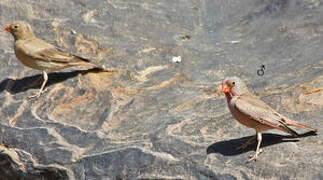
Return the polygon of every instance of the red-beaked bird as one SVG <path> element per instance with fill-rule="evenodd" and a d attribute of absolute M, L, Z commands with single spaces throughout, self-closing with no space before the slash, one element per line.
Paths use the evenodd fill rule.
<path fill-rule="evenodd" d="M 235 119 L 240 123 L 250 128 L 255 129 L 256 135 L 254 136 L 241 146 L 237 149 L 243 149 L 254 142 L 257 136 L 258 143 L 255 154 L 250 157 L 249 161 L 256 160 L 258 156 L 262 151 L 260 147 L 262 139 L 262 132 L 272 129 L 277 129 L 285 132 L 295 137 L 299 136 L 296 132 L 287 126 L 294 126 L 304 128 L 316 132 L 316 129 L 307 126 L 296 122 L 280 114 L 273 109 L 258 98 L 250 93 L 246 85 L 240 78 L 236 77 L 227 77 L 222 83 L 222 90 L 225 94 L 227 101 L 229 109 Z"/>
<path fill-rule="evenodd" d="M 66 68 L 74 66 L 87 66 L 93 68 L 97 68 L 102 69 L 88 60 L 84 58 L 65 52 L 50 44 L 42 40 L 37 38 L 34 34 L 31 26 L 27 22 L 21 21 L 16 21 L 4 29 L 9 32 L 13 35 L 14 39 L 14 51 L 16 56 L 25 66 L 42 71 L 43 77 L 44 80 L 38 93 L 28 98 L 38 97 L 44 92 L 44 88 L 46 84 L 48 79 L 47 72 L 55 71 Z"/>

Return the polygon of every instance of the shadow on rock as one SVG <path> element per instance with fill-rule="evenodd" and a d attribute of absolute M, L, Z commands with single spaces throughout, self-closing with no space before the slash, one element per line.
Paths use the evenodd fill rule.
<path fill-rule="evenodd" d="M 40 88 L 41 85 L 43 81 L 43 77 L 42 74 L 38 74 L 40 75 L 35 75 L 26 77 L 19 79 L 13 80 L 15 79 L 6 79 L 1 82 L 0 83 L 0 93 L 4 91 L 5 90 L 12 94 L 14 94 L 26 91 L 30 89 L 35 89 Z M 61 82 L 79 75 L 80 74 L 84 75 L 85 74 L 92 72 L 99 72 L 102 70 L 98 68 L 91 68 L 93 69 L 83 70 L 77 70 L 69 72 L 57 72 L 49 73 L 48 76 L 48 81 L 46 85 L 46 87 Z"/>
<path fill-rule="evenodd" d="M 250 145 L 246 148 L 242 150 L 236 150 L 238 147 L 252 137 L 253 136 L 249 136 L 247 137 L 240 138 L 238 139 L 234 139 L 226 141 L 223 141 L 217 142 L 211 145 L 207 148 L 207 154 L 215 153 L 219 153 L 225 156 L 232 156 L 241 154 L 256 149 L 256 140 L 255 143 Z M 266 133 L 262 134 L 262 140 L 261 147 L 264 147 L 285 142 L 296 142 L 300 140 L 297 138 L 299 138 L 316 135 L 316 133 L 314 132 L 306 132 L 308 133 L 300 134 L 299 137 L 294 137 L 289 135 L 281 135 Z"/>

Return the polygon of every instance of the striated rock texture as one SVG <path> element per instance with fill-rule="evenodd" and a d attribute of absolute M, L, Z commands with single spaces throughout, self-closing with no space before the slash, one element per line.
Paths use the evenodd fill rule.
<path fill-rule="evenodd" d="M 50 73 L 46 92 L 38 99 L 28 100 L 27 96 L 38 90 L 37 78 L 42 77 L 40 72 L 23 66 L 16 58 L 13 52 L 13 38 L 5 31 L 0 31 L 0 106 L 0 179 L 8 180 L 23 179 L 155 179 L 273 179 L 323 179 L 323 108 L 323 2 L 319 0 L 169 0 L 162 1 L 132 0 L 74 0 L 22 1 L 0 0 L 0 24 L 2 29 L 14 20 L 24 20 L 31 23 L 37 36 L 62 48 L 91 59 L 98 64 L 115 69 L 115 72 L 99 72 L 78 68 Z M 254 134 L 253 130 L 244 127 L 234 120 L 228 110 L 219 82 L 227 76 L 240 76 L 257 95 L 279 112 L 300 122 L 318 129 L 318 135 L 308 134 L 301 129 L 293 128 L 304 135 L 296 139 L 277 131 L 265 132 L 262 146 L 264 151 L 256 162 L 246 164 L 249 155 L 254 153 L 255 145 L 243 151 L 235 151 L 236 147 Z M 265 65 L 263 77 L 256 74 L 261 64 Z M 179 64 L 170 62 L 173 56 L 182 56 Z"/>

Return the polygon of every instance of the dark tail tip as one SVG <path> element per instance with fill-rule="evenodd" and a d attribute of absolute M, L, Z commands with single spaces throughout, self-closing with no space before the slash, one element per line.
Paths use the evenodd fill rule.
<path fill-rule="evenodd" d="M 318 130 L 317 132 L 317 129 L 314 129 L 309 132 L 313 132 L 315 134 L 317 134 Z"/>
<path fill-rule="evenodd" d="M 292 136 L 295 137 L 299 137 L 299 134 L 297 133 L 294 134 L 293 132 Z"/>
<path fill-rule="evenodd" d="M 287 131 L 294 137 L 299 137 L 299 134 L 297 132 L 290 128 L 286 126 Z"/>
<path fill-rule="evenodd" d="M 83 61 L 88 62 L 92 62 L 90 60 L 79 56 L 77 56 L 76 55 L 74 56 L 82 60 Z"/>
<path fill-rule="evenodd" d="M 279 127 L 283 129 L 282 130 L 290 134 L 294 137 L 299 137 L 299 134 L 295 131 L 287 126 L 286 124 L 282 123 L 278 126 L 281 126 Z"/>

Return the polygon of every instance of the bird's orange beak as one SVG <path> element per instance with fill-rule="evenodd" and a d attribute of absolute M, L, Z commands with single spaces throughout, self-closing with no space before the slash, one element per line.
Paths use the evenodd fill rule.
<path fill-rule="evenodd" d="M 230 93 L 230 89 L 229 88 L 225 82 L 223 82 L 222 85 L 222 91 L 226 94 Z"/>
<path fill-rule="evenodd" d="M 11 30 L 10 26 L 7 26 L 5 29 L 6 31 L 11 32 Z"/>

